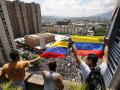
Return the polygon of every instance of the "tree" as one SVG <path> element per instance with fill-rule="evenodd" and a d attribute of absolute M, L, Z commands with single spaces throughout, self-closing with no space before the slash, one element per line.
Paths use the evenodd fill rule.
<path fill-rule="evenodd" d="M 40 61 L 41 60 L 38 60 L 34 62 L 31 64 L 35 67 L 39 67 Z M 36 55 L 32 56 L 32 59 L 36 59 L 38 56 L 39 55 Z"/>
<path fill-rule="evenodd" d="M 95 30 L 95 32 L 94 36 L 105 36 L 107 31 L 107 29 L 105 28 L 99 28 Z"/>
<path fill-rule="evenodd" d="M 22 58 L 28 60 L 29 58 L 29 53 L 23 53 L 21 56 Z"/>

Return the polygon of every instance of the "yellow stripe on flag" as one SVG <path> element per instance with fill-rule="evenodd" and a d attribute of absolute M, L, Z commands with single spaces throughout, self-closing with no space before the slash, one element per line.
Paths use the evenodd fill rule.
<path fill-rule="evenodd" d="M 67 49 L 68 45 L 68 42 L 63 41 L 59 41 L 57 42 L 56 42 L 52 45 L 49 47 L 66 47 Z"/>
<path fill-rule="evenodd" d="M 71 37 L 74 42 L 83 42 L 86 43 L 84 42 L 89 43 L 98 43 L 103 44 L 104 42 L 104 36 L 80 36 L 75 35 L 71 36 Z"/>

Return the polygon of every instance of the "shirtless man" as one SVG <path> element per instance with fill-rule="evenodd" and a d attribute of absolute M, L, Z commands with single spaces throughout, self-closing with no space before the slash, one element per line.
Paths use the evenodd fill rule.
<path fill-rule="evenodd" d="M 52 61 L 48 63 L 49 71 L 43 71 L 43 75 L 44 81 L 45 82 L 44 85 L 44 90 L 63 90 L 64 87 L 62 78 L 60 74 L 56 72 L 57 65 L 55 61 Z"/>
<path fill-rule="evenodd" d="M 20 57 L 18 51 L 13 51 L 10 53 L 10 57 L 12 60 L 10 63 L 6 64 L 2 67 L 2 71 L 1 76 L 3 78 L 8 78 L 11 82 L 12 80 L 12 84 L 17 85 L 15 86 L 20 85 L 24 88 L 23 89 L 25 90 L 24 77 L 25 79 L 25 68 L 29 66 L 30 63 L 34 62 L 39 59 L 41 58 L 39 57 L 30 61 L 20 61 Z"/>

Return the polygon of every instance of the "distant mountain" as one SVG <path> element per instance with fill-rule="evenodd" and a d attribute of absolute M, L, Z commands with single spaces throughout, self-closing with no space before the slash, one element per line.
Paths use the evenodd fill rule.
<path fill-rule="evenodd" d="M 65 19 L 61 17 L 51 16 L 42 16 L 42 21 L 45 22 L 55 22 L 58 21 L 63 20 Z"/>
<path fill-rule="evenodd" d="M 52 23 L 50 22 L 55 23 L 58 21 L 69 20 L 71 20 L 73 22 L 77 22 L 78 20 L 78 22 L 82 20 L 87 21 L 85 20 L 89 21 L 87 20 L 92 21 L 99 21 L 97 20 L 101 21 L 99 20 L 103 21 L 106 20 L 110 20 L 112 16 L 112 11 L 110 11 L 105 13 L 104 13 L 92 16 L 88 17 L 64 17 L 50 16 L 42 16 L 42 23 Z"/>
<path fill-rule="evenodd" d="M 110 19 L 112 16 L 112 11 L 111 11 L 97 15 L 94 16 L 96 17 L 105 18 Z"/>

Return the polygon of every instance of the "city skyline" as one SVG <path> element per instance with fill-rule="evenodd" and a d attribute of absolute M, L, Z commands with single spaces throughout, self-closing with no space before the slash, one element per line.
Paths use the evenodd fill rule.
<path fill-rule="evenodd" d="M 65 17 L 74 17 L 91 16 L 99 14 L 108 12 L 113 10 L 116 4 L 116 0 L 22 0 L 20 1 L 29 2 L 35 2 L 40 4 L 41 6 L 41 11 L 42 16 L 50 16 Z M 12 1 L 14 0 L 9 0 Z"/>

